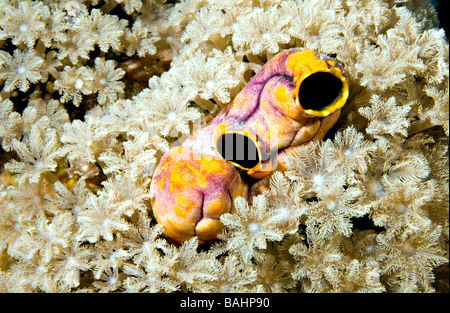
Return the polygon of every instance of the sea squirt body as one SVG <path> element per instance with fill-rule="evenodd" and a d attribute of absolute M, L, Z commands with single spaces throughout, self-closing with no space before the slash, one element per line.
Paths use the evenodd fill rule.
<path fill-rule="evenodd" d="M 338 119 L 341 107 L 345 104 L 349 94 L 347 77 L 342 67 L 336 60 L 307 49 L 292 49 L 280 53 L 267 62 L 236 97 L 230 105 L 221 110 L 209 124 L 198 130 L 179 147 L 173 148 L 166 153 L 155 170 L 150 192 L 153 212 L 158 223 L 163 225 L 167 236 L 175 243 L 180 243 L 194 236 L 198 236 L 200 244 L 206 244 L 214 240 L 223 227 L 219 219 L 221 214 L 234 212 L 234 199 L 239 196 L 248 197 L 248 187 L 241 174 L 244 173 L 256 179 L 261 179 L 260 184 L 266 184 L 268 175 L 277 169 L 283 169 L 283 157 L 287 155 L 297 146 L 313 140 L 321 140 Z"/>

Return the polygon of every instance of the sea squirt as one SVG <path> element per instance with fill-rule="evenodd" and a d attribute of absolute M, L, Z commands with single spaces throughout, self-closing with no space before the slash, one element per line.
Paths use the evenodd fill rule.
<path fill-rule="evenodd" d="M 194 236 L 198 236 L 199 244 L 207 244 L 216 239 L 223 226 L 220 221 L 220 214 L 234 212 L 234 199 L 239 196 L 249 197 L 249 187 L 245 177 L 261 180 L 277 169 L 283 169 L 283 158 L 297 146 L 313 140 L 321 140 L 337 120 L 349 94 L 348 80 L 342 66 L 334 59 L 307 49 L 291 49 L 277 54 L 262 67 L 235 98 L 230 105 L 222 109 L 211 122 L 195 132 L 181 146 L 173 148 L 166 153 L 155 170 L 150 189 L 152 209 L 157 222 L 164 226 L 165 233 L 171 241 L 178 244 Z"/>

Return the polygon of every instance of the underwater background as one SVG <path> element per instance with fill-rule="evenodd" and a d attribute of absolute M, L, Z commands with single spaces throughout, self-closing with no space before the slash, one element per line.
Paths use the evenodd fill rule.
<path fill-rule="evenodd" d="M 448 1 L 442 0 L 435 0 L 431 2 L 437 12 L 439 21 L 440 23 L 440 27 L 441 27 L 445 30 L 446 36 L 448 39 L 449 26 L 448 15 L 449 5 Z"/>

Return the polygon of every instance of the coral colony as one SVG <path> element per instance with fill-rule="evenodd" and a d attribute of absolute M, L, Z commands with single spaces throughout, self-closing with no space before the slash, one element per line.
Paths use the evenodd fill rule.
<path fill-rule="evenodd" d="M 0 0 L 0 292 L 448 292 L 449 228 L 448 150 L 449 120 L 449 44 L 432 5 L 426 0 L 195 0 L 175 1 L 153 0 Z M 191 299 L 184 306 L 206 306 Z"/>

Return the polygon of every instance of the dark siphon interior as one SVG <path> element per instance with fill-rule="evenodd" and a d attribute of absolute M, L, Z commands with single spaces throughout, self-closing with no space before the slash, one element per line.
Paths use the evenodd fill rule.
<path fill-rule="evenodd" d="M 222 135 L 218 140 L 217 146 L 218 152 L 225 160 L 233 162 L 239 165 L 244 168 L 249 169 L 255 167 L 260 161 L 256 144 L 249 138 L 241 134 L 235 133 L 228 133 Z"/>
<path fill-rule="evenodd" d="M 343 85 L 341 80 L 330 73 L 324 72 L 318 72 L 312 74 L 304 79 L 299 88 L 298 97 L 300 103 L 303 109 L 319 111 L 333 102 L 339 95 Z"/>

